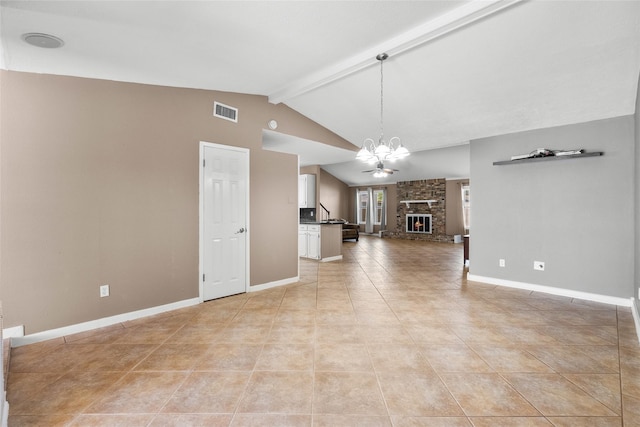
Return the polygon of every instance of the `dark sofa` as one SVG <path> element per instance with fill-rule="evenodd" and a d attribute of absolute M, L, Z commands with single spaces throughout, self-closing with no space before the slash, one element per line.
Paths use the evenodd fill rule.
<path fill-rule="evenodd" d="M 348 240 L 355 239 L 357 242 L 359 239 L 359 224 L 343 223 L 342 226 L 342 240 Z"/>

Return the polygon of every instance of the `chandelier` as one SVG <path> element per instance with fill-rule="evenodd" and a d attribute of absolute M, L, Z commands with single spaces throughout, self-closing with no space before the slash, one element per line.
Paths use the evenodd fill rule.
<path fill-rule="evenodd" d="M 384 177 L 393 173 L 394 169 L 387 169 L 383 166 L 385 161 L 392 161 L 406 157 L 411 153 L 403 146 L 399 137 L 395 136 L 386 141 L 384 137 L 383 117 L 384 111 L 383 67 L 383 63 L 389 56 L 385 53 L 381 53 L 375 57 L 380 63 L 380 136 L 377 142 L 370 138 L 365 139 L 360 150 L 357 154 L 356 159 L 372 164 L 377 164 L 376 169 L 367 172 L 374 172 L 374 177 Z"/>

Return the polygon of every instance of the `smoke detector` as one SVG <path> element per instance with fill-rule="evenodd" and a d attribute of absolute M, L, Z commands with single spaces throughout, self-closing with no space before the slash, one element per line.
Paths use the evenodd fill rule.
<path fill-rule="evenodd" d="M 52 35 L 41 33 L 26 33 L 22 35 L 22 40 L 31 45 L 38 47 L 52 49 L 59 48 L 64 45 L 64 41 L 57 37 Z"/>

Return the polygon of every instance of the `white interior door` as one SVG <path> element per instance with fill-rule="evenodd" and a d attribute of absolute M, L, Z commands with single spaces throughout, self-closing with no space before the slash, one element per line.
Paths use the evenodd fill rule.
<path fill-rule="evenodd" d="M 247 250 L 248 244 L 247 217 L 248 195 L 248 150 L 208 143 L 201 143 L 202 172 L 201 177 L 201 202 L 200 254 L 201 262 L 201 299 L 204 301 L 245 292 L 247 288 Z"/>

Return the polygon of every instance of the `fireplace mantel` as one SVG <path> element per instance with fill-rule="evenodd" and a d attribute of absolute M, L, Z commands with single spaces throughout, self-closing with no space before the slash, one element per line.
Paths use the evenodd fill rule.
<path fill-rule="evenodd" d="M 428 203 L 429 207 L 430 208 L 431 208 L 431 204 L 437 202 L 437 200 L 407 200 L 399 202 L 405 204 L 407 208 L 409 208 L 411 203 Z"/>

